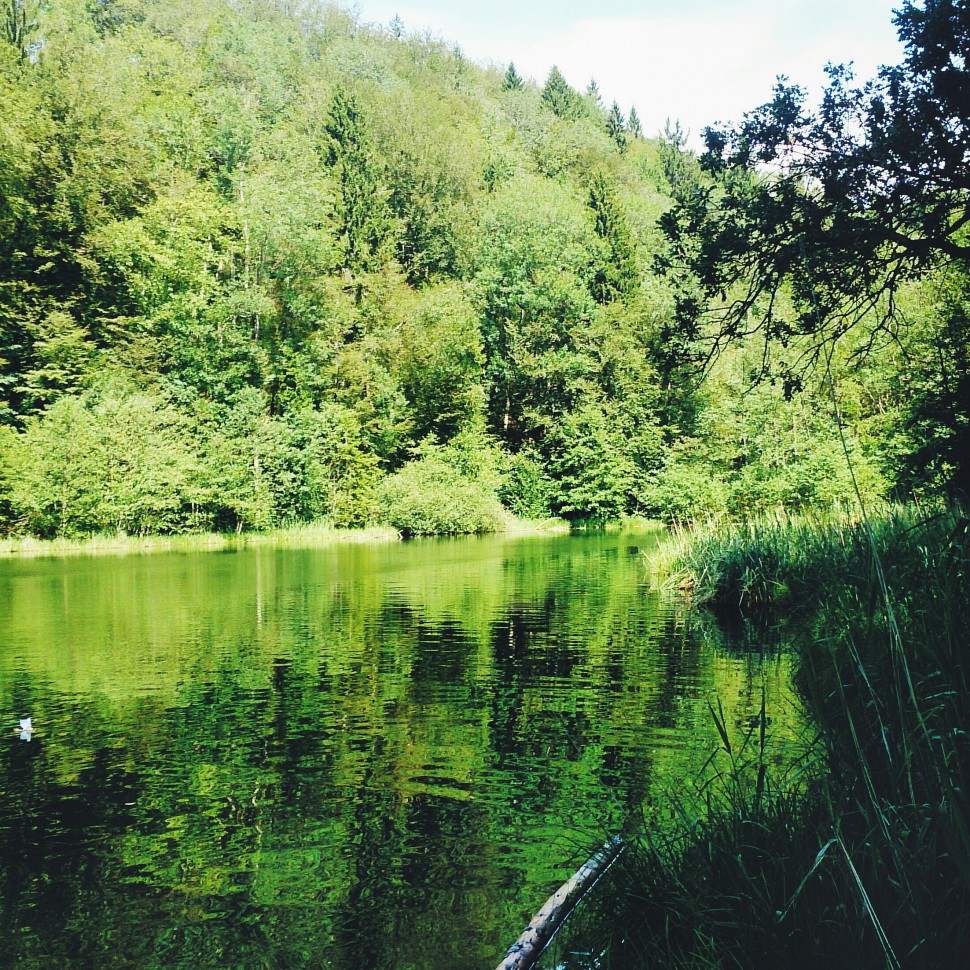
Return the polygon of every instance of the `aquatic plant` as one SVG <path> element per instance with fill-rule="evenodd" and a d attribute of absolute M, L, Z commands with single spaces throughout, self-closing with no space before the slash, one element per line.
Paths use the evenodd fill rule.
<path fill-rule="evenodd" d="M 866 585 L 871 574 L 874 556 L 895 556 L 894 546 L 904 543 L 907 531 L 922 521 L 920 511 L 912 507 L 888 506 L 877 516 L 864 520 L 844 512 L 788 514 L 783 510 L 742 522 L 714 520 L 695 527 L 673 529 L 668 540 L 651 553 L 649 566 L 656 586 L 685 591 L 696 604 L 707 604 L 713 608 L 816 605 L 821 598 L 844 586 Z M 905 556 L 909 546 L 902 545 L 899 553 Z"/>
<path fill-rule="evenodd" d="M 765 758 L 769 733 L 763 711 L 741 750 L 733 749 L 716 710 L 725 767 L 643 820 L 641 834 L 611 874 L 610 881 L 572 929 L 574 948 L 595 957 L 574 957 L 565 967 L 800 967 L 825 962 L 843 967 L 931 967 L 963 965 L 970 956 L 970 742 L 970 674 L 961 660 L 970 634 L 970 522 L 957 508 L 922 514 L 913 508 L 892 511 L 874 522 L 776 521 L 675 537 L 678 571 L 667 573 L 714 605 L 802 602 L 801 629 L 792 641 L 799 661 L 796 682 L 820 733 L 794 766 L 779 770 Z"/>

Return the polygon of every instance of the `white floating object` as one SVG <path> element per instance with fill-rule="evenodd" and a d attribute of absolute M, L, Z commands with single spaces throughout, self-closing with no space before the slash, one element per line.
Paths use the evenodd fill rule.
<path fill-rule="evenodd" d="M 33 730 L 32 725 L 32 717 L 25 718 L 20 718 L 20 727 L 21 731 L 30 732 Z"/>

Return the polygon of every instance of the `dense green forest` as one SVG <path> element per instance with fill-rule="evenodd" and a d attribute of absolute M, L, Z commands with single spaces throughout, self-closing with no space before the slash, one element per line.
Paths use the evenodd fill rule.
<path fill-rule="evenodd" d="M 383 521 L 407 532 L 482 531 L 499 527 L 506 515 L 604 520 L 633 513 L 669 520 L 852 501 L 856 483 L 865 498 L 917 495 L 959 485 L 968 409 L 968 286 L 963 261 L 922 262 L 918 272 L 901 273 L 832 333 L 797 324 L 807 296 L 796 284 L 745 290 L 744 317 L 708 323 L 710 308 L 736 305 L 742 276 L 695 271 L 709 252 L 680 231 L 711 199 L 753 198 L 762 175 L 727 164 L 700 164 L 676 123 L 654 138 L 641 131 L 636 112 L 572 89 L 555 67 L 541 86 L 508 69 L 478 67 L 440 38 L 370 25 L 340 7 L 296 0 L 4 0 L 0 29 L 0 531 L 41 536 L 261 529 L 320 518 L 345 527 Z M 766 226 L 738 220 L 725 228 L 714 266 L 732 265 L 724 241 L 771 250 Z M 818 292 L 828 301 L 841 269 L 818 265 Z"/>

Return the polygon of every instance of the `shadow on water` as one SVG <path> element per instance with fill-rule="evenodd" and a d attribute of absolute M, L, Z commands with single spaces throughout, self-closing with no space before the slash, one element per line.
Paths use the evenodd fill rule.
<path fill-rule="evenodd" d="M 779 712 L 789 703 L 787 659 L 729 651 L 647 590 L 638 552 L 651 537 L 590 533 L 567 537 L 413 542 L 396 546 L 160 555 L 139 560 L 0 562 L 0 707 L 10 715 L 0 749 L 0 966 L 269 967 L 492 968 L 522 923 L 601 838 L 657 790 L 695 772 L 717 741 L 706 703 L 716 695 L 737 725 L 757 709 L 763 682 Z M 24 742 L 13 728 L 29 713 L 36 731 Z"/>

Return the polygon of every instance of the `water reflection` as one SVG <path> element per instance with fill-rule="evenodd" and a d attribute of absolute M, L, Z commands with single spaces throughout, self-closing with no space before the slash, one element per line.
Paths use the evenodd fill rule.
<path fill-rule="evenodd" d="M 787 659 L 728 652 L 645 589 L 639 550 L 650 538 L 619 536 L 462 540 L 308 550 L 256 549 L 235 553 L 0 563 L 0 706 L 15 729 L 22 711 L 43 727 L 24 745 L 12 729 L 0 749 L 0 914 L 4 966 L 381 967 L 387 970 L 492 967 L 529 914 L 596 844 L 659 786 L 682 783 L 717 743 L 706 705 L 717 692 L 732 722 L 743 727 L 768 686 L 776 734 L 784 737 L 789 699 Z"/>

